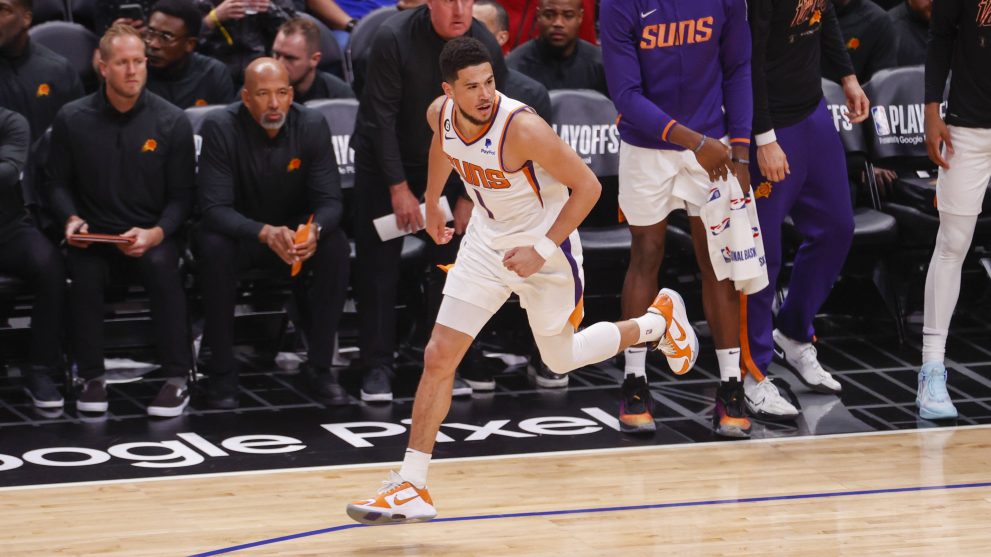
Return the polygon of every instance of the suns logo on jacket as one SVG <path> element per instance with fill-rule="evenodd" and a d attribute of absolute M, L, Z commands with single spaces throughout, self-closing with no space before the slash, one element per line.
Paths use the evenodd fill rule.
<path fill-rule="evenodd" d="M 38 87 L 36 93 L 36 97 L 48 97 L 50 94 L 50 86 L 46 83 L 41 83 Z"/>
<path fill-rule="evenodd" d="M 711 15 L 702 18 L 650 25 L 643 28 L 640 46 L 642 50 L 708 42 L 712 38 L 714 19 Z"/>
<path fill-rule="evenodd" d="M 793 28 L 808 22 L 810 27 L 821 22 L 822 15 L 827 5 L 828 0 L 799 0 L 796 8 L 796 12 L 791 24 Z"/>
<path fill-rule="evenodd" d="M 293 172 L 301 167 L 301 160 L 298 158 L 292 158 L 289 162 L 287 166 L 287 172 Z"/>
<path fill-rule="evenodd" d="M 978 4 L 977 15 L 976 19 L 978 27 L 991 27 L 991 0 L 981 0 Z"/>
<path fill-rule="evenodd" d="M 151 152 L 155 152 L 157 148 L 157 141 L 154 139 L 148 139 L 143 143 L 141 150 L 142 153 Z"/>

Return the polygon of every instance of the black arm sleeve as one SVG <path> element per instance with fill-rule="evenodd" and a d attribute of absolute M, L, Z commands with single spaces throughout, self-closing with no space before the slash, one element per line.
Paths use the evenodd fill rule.
<path fill-rule="evenodd" d="M 821 49 L 822 57 L 828 60 L 831 67 L 839 69 L 839 78 L 855 74 L 854 68 L 849 56 L 832 2 L 828 2 L 823 14 L 821 41 Z"/>
<path fill-rule="evenodd" d="M 4 109 L 0 109 L 0 196 L 9 199 L 13 198 L 8 190 L 16 188 L 20 182 L 20 176 L 26 164 L 30 141 L 30 130 L 26 119 L 18 113 Z"/>
<path fill-rule="evenodd" d="M 307 136 L 312 164 L 308 165 L 307 184 L 307 196 L 315 216 L 314 220 L 325 230 L 329 231 L 339 227 L 343 209 L 340 179 L 337 162 L 332 148 L 331 131 L 322 116 L 317 115 L 312 126 L 306 126 L 309 132 Z"/>
<path fill-rule="evenodd" d="M 233 140 L 234 129 L 225 129 L 217 119 L 207 117 L 202 126 L 201 133 L 203 140 L 196 181 L 203 224 L 218 232 L 232 237 L 256 239 L 263 227 L 263 223 L 247 218 L 234 208 L 235 193 L 235 171 L 232 165 L 236 164 Z"/>
<path fill-rule="evenodd" d="M 765 66 L 768 37 L 770 30 L 773 7 L 773 0 L 750 0 L 748 7 L 748 17 L 751 28 L 752 54 L 751 67 L 754 104 L 754 114 L 753 131 L 755 135 L 767 132 L 773 129 L 769 106 Z"/>
<path fill-rule="evenodd" d="M 925 103 L 942 102 L 947 78 L 951 68 L 953 48 L 957 33 L 957 24 L 961 7 L 961 0 L 938 0 L 933 3 L 925 67 Z"/>
<path fill-rule="evenodd" d="M 396 36 L 389 30 L 380 28 L 374 39 L 369 57 L 367 78 L 364 86 L 362 102 L 374 107 L 370 124 L 371 138 L 376 160 L 387 185 L 396 185 L 406 180 L 397 133 L 397 119 L 403 92 L 400 49 Z"/>
<path fill-rule="evenodd" d="M 194 143 L 192 127 L 187 117 L 183 114 L 176 119 L 171 132 L 171 141 L 174 147 L 170 151 L 164 168 L 165 174 L 167 200 L 157 225 L 162 228 L 166 237 L 171 236 L 181 227 L 190 213 L 195 178 L 196 164 Z"/>
<path fill-rule="evenodd" d="M 78 213 L 74 200 L 72 189 L 75 178 L 72 157 L 71 138 L 69 133 L 64 109 L 57 114 L 53 123 L 50 141 L 49 157 L 46 167 L 46 182 L 52 208 L 60 224 L 64 224 L 69 217 Z"/>

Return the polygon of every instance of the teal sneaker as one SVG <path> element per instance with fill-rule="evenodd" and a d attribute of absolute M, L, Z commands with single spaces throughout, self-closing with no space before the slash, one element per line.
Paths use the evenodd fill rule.
<path fill-rule="evenodd" d="M 940 362 L 927 362 L 922 367 L 918 376 L 918 393 L 916 401 L 920 417 L 931 420 L 937 420 L 957 418 L 958 414 L 946 389 L 947 373 L 945 366 Z"/>

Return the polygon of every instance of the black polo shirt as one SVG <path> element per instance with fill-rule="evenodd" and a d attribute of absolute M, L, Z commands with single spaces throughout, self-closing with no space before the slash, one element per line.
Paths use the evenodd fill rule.
<path fill-rule="evenodd" d="M 214 111 L 205 118 L 200 131 L 203 141 L 197 177 L 199 200 L 203 224 L 230 237 L 256 239 L 264 224 L 293 227 L 306 221 L 310 214 L 315 214 L 315 221 L 326 231 L 338 227 L 342 213 L 342 201 L 338 168 L 331 144 L 331 133 L 325 120 L 319 113 L 296 103 L 292 104 L 284 123 L 275 138 L 269 138 L 265 130 L 253 118 L 243 103 L 237 102 L 222 110 Z"/>
<path fill-rule="evenodd" d="M 354 92 L 348 84 L 339 78 L 326 72 L 316 71 L 316 76 L 309 90 L 302 94 L 298 91 L 294 91 L 294 102 L 302 104 L 311 100 L 328 99 L 355 98 Z"/>
<path fill-rule="evenodd" d="M 20 189 L 21 174 L 25 167 L 27 159 L 30 141 L 29 127 L 25 118 L 19 114 L 11 110 L 0 108 L 0 228 L 4 228 L 9 224 L 22 219 L 26 214 Z"/>
<path fill-rule="evenodd" d="M 134 227 L 149 228 L 160 226 L 168 237 L 181 226 L 189 214 L 194 184 L 195 159 L 192 127 L 184 112 L 153 93 L 143 91 L 136 105 L 127 113 L 120 113 L 111 105 L 102 90 L 66 105 L 56 116 L 52 131 L 48 170 L 49 189 L 55 214 L 64 221 L 74 213 L 89 223 L 89 232 L 119 234 Z"/>
<path fill-rule="evenodd" d="M 232 77 L 226 66 L 218 60 L 193 52 L 187 59 L 167 68 L 159 69 L 148 67 L 147 89 L 180 108 L 219 104 L 228 104 L 236 99 Z"/>
<path fill-rule="evenodd" d="M 516 70 L 543 84 L 548 90 L 561 89 L 591 89 L 599 91 L 608 96 L 600 48 L 580 39 L 572 56 L 563 56 L 560 51 L 538 38 L 529 41 L 513 50 L 507 57 L 506 62 L 510 69 Z"/>
<path fill-rule="evenodd" d="M 11 109 L 23 115 L 28 121 L 33 139 L 39 138 L 51 124 L 60 108 L 68 102 L 84 96 L 84 90 L 78 74 L 66 59 L 40 44 L 29 40 L 26 49 L 20 56 L 13 58 L 0 57 L 0 107 Z"/>

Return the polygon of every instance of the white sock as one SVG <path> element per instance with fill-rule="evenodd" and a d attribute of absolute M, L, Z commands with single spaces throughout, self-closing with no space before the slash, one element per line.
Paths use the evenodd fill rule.
<path fill-rule="evenodd" d="M 923 332 L 922 363 L 935 362 L 943 363 L 945 358 L 945 347 L 947 339 L 948 331 L 945 330 L 941 331 L 924 327 Z"/>
<path fill-rule="evenodd" d="M 741 378 L 740 367 L 740 347 L 726 349 L 716 349 L 717 360 L 720 370 L 720 378 L 721 382 L 726 382 L 731 379 L 736 379 L 738 382 Z"/>
<path fill-rule="evenodd" d="M 653 313 L 648 312 L 642 316 L 632 319 L 638 325 L 640 333 L 636 344 L 642 344 L 646 342 L 654 342 L 661 338 L 666 329 L 666 322 L 663 316 Z"/>
<path fill-rule="evenodd" d="M 945 353 L 946 335 L 959 295 L 962 265 L 969 250 L 978 216 L 953 215 L 941 212 L 935 248 L 928 270 L 925 287 L 923 340 L 923 362 L 937 361 L 942 363 Z"/>
<path fill-rule="evenodd" d="M 624 354 L 625 360 L 624 370 L 625 372 L 625 377 L 635 376 L 636 377 L 646 377 L 645 363 L 647 348 L 642 346 L 634 346 L 626 349 Z"/>
<path fill-rule="evenodd" d="M 411 483 L 416 487 L 421 489 L 425 487 L 429 463 L 431 458 L 431 454 L 424 453 L 411 448 L 407 448 L 399 475 L 405 480 Z"/>

